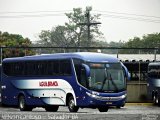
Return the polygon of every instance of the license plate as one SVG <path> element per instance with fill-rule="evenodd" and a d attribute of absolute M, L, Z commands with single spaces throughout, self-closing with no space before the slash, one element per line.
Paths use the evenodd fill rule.
<path fill-rule="evenodd" d="M 112 102 L 106 102 L 107 105 L 112 105 Z"/>

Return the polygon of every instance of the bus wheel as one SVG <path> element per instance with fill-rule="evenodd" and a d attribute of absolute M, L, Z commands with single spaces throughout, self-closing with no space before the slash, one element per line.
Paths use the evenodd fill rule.
<path fill-rule="evenodd" d="M 155 102 L 157 106 L 158 104 L 159 106 L 159 100 L 157 95 Z"/>
<path fill-rule="evenodd" d="M 158 106 L 160 106 L 160 98 L 158 94 L 157 97 L 156 101 Z"/>
<path fill-rule="evenodd" d="M 21 95 L 19 98 L 19 107 L 20 111 L 32 111 L 33 108 L 26 105 L 25 101 L 25 97 Z"/>
<path fill-rule="evenodd" d="M 68 102 L 68 108 L 70 112 L 77 112 L 79 108 L 80 107 L 75 106 L 75 104 L 73 96 L 70 96 Z"/>
<path fill-rule="evenodd" d="M 108 111 L 108 107 L 100 107 L 97 109 L 101 112 L 107 112 Z"/>
<path fill-rule="evenodd" d="M 60 106 L 54 105 L 49 106 L 45 107 L 45 110 L 51 112 L 57 112 L 59 107 Z"/>
<path fill-rule="evenodd" d="M 158 99 L 157 101 L 157 97 L 154 93 L 153 98 L 153 104 L 156 105 L 157 105 Z"/>

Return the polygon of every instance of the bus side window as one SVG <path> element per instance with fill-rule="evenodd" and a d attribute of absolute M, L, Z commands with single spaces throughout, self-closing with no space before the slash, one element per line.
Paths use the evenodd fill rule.
<path fill-rule="evenodd" d="M 12 68 L 12 64 L 10 63 L 3 63 L 3 70 L 4 74 L 8 75 L 6 76 L 11 76 L 13 74 L 11 72 Z"/>
<path fill-rule="evenodd" d="M 28 77 L 29 75 L 33 75 L 34 74 L 33 71 L 36 72 L 35 70 L 32 69 L 35 67 L 33 65 L 34 63 L 30 61 L 29 62 L 26 62 L 26 67 L 27 69 L 26 69 L 26 74 Z M 33 71 L 32 71 L 33 70 Z M 36 74 L 36 73 L 35 73 Z"/>
<path fill-rule="evenodd" d="M 80 81 L 80 65 L 75 65 L 75 69 L 78 81 Z"/>
<path fill-rule="evenodd" d="M 52 65 L 54 65 L 52 67 L 53 71 L 53 75 L 59 75 L 60 71 L 59 70 L 59 61 L 58 60 L 54 60 Z"/>
<path fill-rule="evenodd" d="M 71 75 L 71 64 L 70 60 L 60 60 L 60 74 L 63 75 Z"/>
<path fill-rule="evenodd" d="M 80 70 L 81 60 L 77 59 L 73 59 L 75 70 L 78 81 L 80 81 Z"/>
<path fill-rule="evenodd" d="M 52 61 L 47 61 L 47 72 L 48 70 L 47 75 L 53 75 L 53 69 L 52 71 L 53 65 Z"/>
<path fill-rule="evenodd" d="M 78 81 L 81 85 L 86 87 L 86 74 L 85 76 L 86 71 L 85 73 L 85 68 L 80 65 L 75 65 L 75 68 L 77 76 Z"/>
<path fill-rule="evenodd" d="M 87 79 L 86 72 L 84 67 L 81 67 L 81 71 L 80 74 L 81 72 L 80 78 L 80 82 L 82 86 L 87 87 Z"/>

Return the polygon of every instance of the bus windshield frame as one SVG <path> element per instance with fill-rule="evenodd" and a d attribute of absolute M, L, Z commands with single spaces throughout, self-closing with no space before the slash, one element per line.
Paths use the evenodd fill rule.
<path fill-rule="evenodd" d="M 90 68 L 90 77 L 88 81 L 88 87 L 91 91 L 92 90 L 100 92 L 120 92 L 126 90 L 126 82 L 124 76 L 124 72 L 122 67 L 120 63 L 98 63 L 88 62 L 87 64 Z"/>
<path fill-rule="evenodd" d="M 153 66 L 149 65 L 148 70 L 148 77 L 151 78 L 156 79 L 160 79 L 160 65 L 151 65 Z"/>

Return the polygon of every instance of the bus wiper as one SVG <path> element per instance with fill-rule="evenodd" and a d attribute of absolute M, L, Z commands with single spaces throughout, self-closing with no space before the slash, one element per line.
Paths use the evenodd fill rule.
<path fill-rule="evenodd" d="M 110 76 L 109 81 L 110 79 L 112 83 L 116 90 L 117 91 L 118 91 L 118 87 L 117 86 L 113 80 L 111 74 L 108 75 Z"/>
<path fill-rule="evenodd" d="M 108 73 L 108 71 L 105 69 L 105 77 L 102 84 L 102 83 L 101 92 L 103 89 L 105 83 L 108 80 L 108 89 L 110 89 L 110 86 L 109 86 L 109 81 L 111 81 L 117 92 L 118 91 L 118 88 L 114 81 L 114 82 L 110 73 Z M 109 76 L 109 79 L 108 79 L 108 76 Z M 109 74 L 109 75 L 108 75 Z"/>
<path fill-rule="evenodd" d="M 108 76 L 107 78 L 108 74 L 108 73 L 106 69 L 105 70 L 105 77 L 102 83 L 101 91 L 102 91 L 105 83 L 108 79 L 107 80 Z M 109 83 L 108 86 L 109 88 Z"/>

